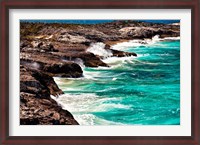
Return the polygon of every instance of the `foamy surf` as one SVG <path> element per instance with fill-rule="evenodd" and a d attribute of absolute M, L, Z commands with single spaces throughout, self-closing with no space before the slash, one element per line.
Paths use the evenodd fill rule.
<path fill-rule="evenodd" d="M 105 45 L 104 43 L 100 42 L 96 43 L 94 43 L 90 45 L 90 46 L 87 50 L 87 51 L 99 56 L 103 57 L 104 58 L 111 57 L 113 55 L 111 51 L 109 50 L 104 49 Z"/>
<path fill-rule="evenodd" d="M 111 57 L 101 60 L 106 63 L 110 66 L 112 66 L 127 62 L 128 60 L 131 64 L 131 60 L 132 60 L 137 57 L 133 56 L 130 56 L 128 57 Z"/>
<path fill-rule="evenodd" d="M 94 115 L 94 114 L 91 113 L 97 112 L 101 112 L 105 111 L 106 112 L 110 110 L 117 109 L 130 109 L 130 105 L 125 105 L 118 103 L 119 104 L 111 103 L 107 103 L 113 101 L 118 101 L 118 102 L 122 99 L 120 98 L 107 98 L 98 96 L 94 94 L 90 93 L 91 94 L 65 94 L 61 95 L 58 97 L 50 96 L 64 109 L 70 111 L 78 122 L 82 125 L 95 125 L 102 124 L 107 125 L 116 124 L 120 124 L 110 121 L 109 121 Z"/>
<path fill-rule="evenodd" d="M 164 40 L 180 40 L 180 37 L 166 37 L 164 38 L 162 39 Z"/>
<path fill-rule="evenodd" d="M 87 125 L 85 126 L 92 125 L 124 125 L 124 124 L 111 121 L 106 120 L 98 117 L 92 114 L 75 114 L 74 117 L 77 121 L 78 119 L 79 124 L 82 125 Z"/>
<path fill-rule="evenodd" d="M 127 47 L 127 51 L 137 53 L 139 57 L 124 57 L 120 58 L 116 57 L 108 57 L 101 60 L 110 65 L 110 67 L 103 67 L 91 68 L 83 67 L 83 78 L 79 79 L 66 79 L 66 85 L 62 77 L 57 84 L 60 88 L 66 90 L 65 94 L 55 99 L 63 108 L 71 112 L 76 120 L 82 125 L 150 125 L 173 124 L 178 124 L 180 120 L 179 115 L 179 100 L 180 102 L 179 93 L 180 88 L 179 85 L 179 57 L 180 41 L 163 41 L 156 36 L 153 41 L 156 43 L 142 44 L 146 47 Z M 172 110 L 170 114 L 168 110 Z M 166 93 L 166 88 L 169 90 Z M 174 121 L 170 121 L 171 118 Z"/>
<path fill-rule="evenodd" d="M 156 36 L 152 37 L 152 39 L 145 39 L 143 40 L 139 39 L 131 40 L 127 42 L 118 43 L 112 46 L 111 48 L 117 50 L 125 50 L 131 48 L 129 47 L 133 47 L 134 49 L 134 47 L 145 46 L 153 45 L 158 42 L 161 41 L 167 41 L 165 40 L 171 41 L 176 40 L 180 40 L 180 37 L 170 37 L 160 38 L 159 35 L 154 35 Z"/>
<path fill-rule="evenodd" d="M 81 94 L 65 94 L 61 95 L 57 98 L 53 98 L 57 101 L 63 106 L 63 108 L 68 110 L 71 112 L 91 112 L 106 111 L 110 109 L 118 108 L 125 109 L 129 109 L 130 106 L 128 105 L 117 104 L 109 103 L 105 103 L 108 101 L 119 101 L 122 99 L 120 98 L 109 98 L 101 97 L 91 93 L 85 93 Z M 95 104 L 99 104 L 98 106 Z"/>

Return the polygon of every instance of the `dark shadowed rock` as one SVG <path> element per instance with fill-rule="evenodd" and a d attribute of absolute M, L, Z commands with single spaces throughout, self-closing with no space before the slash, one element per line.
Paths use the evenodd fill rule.
<path fill-rule="evenodd" d="M 42 84 L 39 80 L 35 79 L 36 78 L 32 76 L 33 74 L 33 72 L 29 70 L 25 67 L 24 66 L 20 66 L 20 92 L 25 92 L 29 93 L 34 94 L 37 96 L 35 97 L 41 98 L 50 96 L 50 91 L 45 84 Z"/>
<path fill-rule="evenodd" d="M 65 77 L 74 77 L 74 78 L 83 76 L 82 75 L 82 71 L 81 67 L 77 64 L 73 62 L 65 60 L 49 53 L 45 53 L 33 52 L 34 53 L 28 52 L 21 52 L 20 55 L 20 62 L 21 64 L 30 68 L 40 70 L 45 72 L 52 76 Z"/>
<path fill-rule="evenodd" d="M 126 52 L 112 49 L 111 50 L 110 45 L 106 44 L 104 48 L 105 49 L 110 50 L 112 52 L 113 56 L 119 57 L 132 56 L 137 56 L 137 54 L 132 52 L 130 53 L 131 52 Z"/>
<path fill-rule="evenodd" d="M 108 65 L 103 62 L 100 58 L 99 56 L 95 55 L 92 53 L 83 51 L 79 52 L 78 53 L 73 51 L 70 51 L 66 53 L 60 52 L 53 52 L 52 54 L 61 58 L 65 60 L 71 61 L 75 61 L 78 58 L 82 60 L 84 65 L 90 67 L 94 67 L 103 66 L 108 67 Z"/>

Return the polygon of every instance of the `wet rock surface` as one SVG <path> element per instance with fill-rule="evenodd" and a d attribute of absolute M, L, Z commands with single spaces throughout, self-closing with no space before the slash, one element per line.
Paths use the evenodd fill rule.
<path fill-rule="evenodd" d="M 111 23 L 87 25 L 75 24 L 56 24 L 34 23 L 30 23 L 22 22 L 20 25 L 20 125 L 39 125 L 37 124 L 45 125 L 50 124 L 54 125 L 69 124 L 77 125 L 78 123 L 73 117 L 71 113 L 66 110 L 63 110 L 59 104 L 51 98 L 51 95 L 57 97 L 63 93 L 54 81 L 53 77 L 61 77 L 74 78 L 83 77 L 83 71 L 81 66 L 92 67 L 97 67 L 99 66 L 108 67 L 110 66 L 102 61 L 104 56 L 88 51 L 94 43 L 101 43 L 105 44 L 101 49 L 110 53 L 109 57 L 116 56 L 114 57 L 137 56 L 137 54 L 115 50 L 111 49 L 111 45 L 121 42 L 136 39 L 143 39 L 147 38 L 150 39 L 157 34 L 161 37 L 173 37 L 180 36 L 180 25 L 174 25 L 156 24 L 132 21 L 116 21 Z"/>

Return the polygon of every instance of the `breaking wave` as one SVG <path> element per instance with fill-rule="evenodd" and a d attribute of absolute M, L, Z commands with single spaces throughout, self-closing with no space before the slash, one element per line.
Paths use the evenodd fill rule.
<path fill-rule="evenodd" d="M 104 58 L 111 57 L 113 55 L 111 51 L 109 50 L 104 49 L 105 45 L 104 43 L 100 42 L 96 43 L 91 44 L 91 45 L 87 50 L 87 51 L 99 56 L 103 57 Z"/>
<path fill-rule="evenodd" d="M 153 39 L 145 39 L 143 40 L 139 39 L 131 40 L 127 42 L 118 43 L 112 46 L 111 48 L 117 50 L 124 50 L 131 47 L 147 46 L 152 45 L 160 41 L 167 41 L 165 40 L 171 41 L 176 40 L 180 40 L 180 37 L 170 37 L 160 38 L 159 35 L 155 35 L 155 36 L 151 38 Z"/>
<path fill-rule="evenodd" d="M 108 103 L 111 101 L 119 101 L 122 99 L 120 98 L 114 98 L 116 97 L 111 98 L 101 97 L 97 95 L 90 93 L 86 94 L 65 94 L 61 95 L 58 97 L 50 96 L 56 101 L 57 101 L 60 106 L 64 109 L 70 111 L 78 122 L 82 125 L 95 125 L 102 124 L 103 122 L 104 125 L 109 124 L 120 124 L 110 121 L 109 121 L 95 115 L 93 114 L 96 112 L 105 112 L 117 109 L 123 109 L 128 110 L 130 109 L 130 105 L 125 105 L 118 103 L 119 104 L 113 103 Z"/>

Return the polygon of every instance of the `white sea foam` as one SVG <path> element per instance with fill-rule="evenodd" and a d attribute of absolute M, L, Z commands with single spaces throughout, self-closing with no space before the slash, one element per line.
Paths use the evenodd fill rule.
<path fill-rule="evenodd" d="M 146 42 L 142 40 L 131 40 L 127 42 L 118 43 L 112 46 L 111 45 L 111 49 L 118 50 L 125 50 L 131 47 L 137 47 L 141 46 L 146 45 Z"/>
<path fill-rule="evenodd" d="M 95 115 L 91 114 L 77 114 L 73 115 L 75 119 L 79 122 L 80 125 L 94 125 L 94 124 L 96 117 Z"/>
<path fill-rule="evenodd" d="M 69 79 L 65 78 L 57 77 L 53 77 L 53 78 L 55 82 L 59 82 L 59 84 L 63 83 L 68 84 L 72 82 L 67 80 Z"/>
<path fill-rule="evenodd" d="M 53 77 L 54 80 L 57 84 L 62 85 L 71 85 L 75 82 L 73 81 L 77 79 L 79 80 L 84 78 L 63 78 L 57 77 Z"/>
<path fill-rule="evenodd" d="M 180 37 L 166 37 L 164 38 L 162 39 L 164 40 L 180 40 Z"/>
<path fill-rule="evenodd" d="M 110 66 L 109 69 L 113 70 L 124 69 L 129 69 L 130 66 L 126 65 L 127 64 L 135 64 L 134 60 L 137 60 L 135 59 L 136 57 L 134 56 L 131 56 L 127 57 L 112 57 L 102 60 Z"/>
<path fill-rule="evenodd" d="M 173 40 L 180 40 L 180 37 L 170 37 L 160 38 L 159 35 L 155 35 L 155 36 L 151 38 L 153 39 L 145 39 L 143 40 L 139 39 L 131 40 L 127 42 L 118 43 L 112 46 L 111 48 L 117 50 L 125 50 L 131 47 L 135 47 L 144 46 L 152 45 L 160 41 Z"/>
<path fill-rule="evenodd" d="M 119 97 L 115 98 L 106 98 L 98 96 L 92 93 L 88 93 L 90 94 L 65 94 L 61 95 L 58 97 L 51 96 L 53 99 L 57 101 L 57 102 L 62 108 L 67 110 L 71 112 L 80 124 L 85 125 L 92 125 L 95 123 L 94 122 L 98 124 L 98 122 L 104 122 L 106 126 L 106 124 L 112 124 L 112 122 L 108 121 L 105 120 L 97 117 L 92 114 L 94 112 L 106 112 L 110 110 L 117 109 L 130 109 L 130 105 L 125 105 L 118 103 L 111 103 L 109 102 L 115 101 L 120 102 L 121 99 L 123 99 Z"/>
<path fill-rule="evenodd" d="M 134 56 L 131 56 L 127 57 L 110 57 L 106 59 L 102 60 L 104 62 L 111 66 L 116 65 L 123 63 L 127 61 L 130 61 L 134 59 L 135 58 L 137 57 Z"/>
<path fill-rule="evenodd" d="M 87 50 L 87 51 L 92 53 L 96 55 L 98 55 L 105 58 L 109 57 L 113 55 L 111 51 L 109 50 L 104 49 L 105 45 L 104 43 L 100 42 L 96 43 L 91 44 L 91 45 Z"/>
<path fill-rule="evenodd" d="M 80 85 L 76 83 L 78 82 L 74 79 L 65 78 L 55 77 L 54 77 L 54 82 L 55 80 L 56 84 L 58 84 L 60 89 L 65 92 L 66 91 L 74 91 L 72 92 L 78 91 L 80 91 L 85 88 L 82 86 L 77 86 Z"/>
<path fill-rule="evenodd" d="M 100 72 L 96 72 L 84 71 L 83 74 L 84 78 L 91 80 L 98 80 L 97 77 L 102 75 L 100 75 Z"/>
<path fill-rule="evenodd" d="M 159 36 L 157 35 L 155 36 L 151 39 L 143 39 L 145 40 L 138 39 L 127 41 L 129 42 L 117 43 L 117 44 L 112 46 L 111 48 L 117 50 L 122 50 L 132 47 L 136 47 L 150 45 L 156 43 L 158 41 L 160 41 Z"/>
<path fill-rule="evenodd" d="M 74 117 L 77 121 L 78 119 L 79 124 L 82 125 L 103 125 L 101 124 L 106 125 L 125 125 L 121 123 L 118 123 L 106 120 L 98 117 L 92 114 L 75 114 Z"/>
<path fill-rule="evenodd" d="M 77 58 L 73 61 L 78 64 L 79 64 L 79 65 L 82 69 L 86 67 L 85 66 L 83 60 L 79 58 Z"/>
<path fill-rule="evenodd" d="M 118 80 L 117 79 L 117 78 L 113 78 L 112 81 Z"/>
<path fill-rule="evenodd" d="M 63 104 L 64 108 L 65 108 L 72 112 L 99 112 L 111 110 L 115 108 L 125 109 L 129 109 L 130 106 L 126 105 L 111 103 L 106 103 L 106 101 L 120 101 L 121 99 L 120 97 L 116 98 L 103 98 L 91 93 L 88 93 L 84 94 L 66 94 L 59 96 L 60 97 L 56 100 L 62 104 Z"/>

